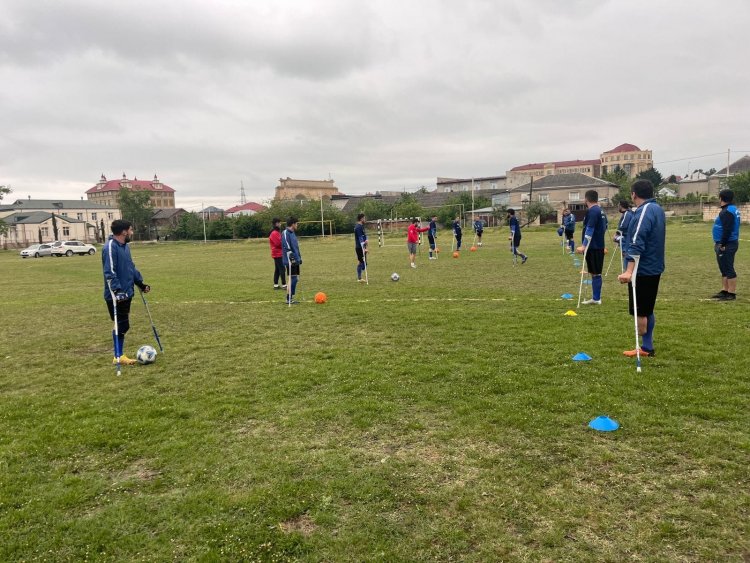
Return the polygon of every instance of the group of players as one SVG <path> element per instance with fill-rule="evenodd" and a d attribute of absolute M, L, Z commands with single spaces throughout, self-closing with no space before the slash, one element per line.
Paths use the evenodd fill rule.
<path fill-rule="evenodd" d="M 647 180 L 638 180 L 632 184 L 631 194 L 634 210 L 627 201 L 620 204 L 621 217 L 614 241 L 621 246 L 623 269 L 617 280 L 628 285 L 629 312 L 637 318 L 636 349 L 623 352 L 627 356 L 651 356 L 655 354 L 653 335 L 656 322 L 654 314 L 660 279 L 665 267 L 665 247 L 666 225 L 665 213 L 654 197 L 654 186 Z M 145 294 L 151 289 L 133 263 L 128 244 L 133 233 L 132 223 L 125 220 L 115 220 L 111 226 L 112 233 L 102 249 L 102 259 L 104 282 L 104 297 L 110 317 L 115 323 L 112 333 L 114 348 L 114 361 L 117 365 L 135 363 L 124 354 L 125 335 L 129 328 L 129 312 L 135 285 Z M 582 244 L 576 248 L 574 244 L 575 220 L 569 210 L 565 210 L 562 228 L 571 251 L 583 254 L 587 271 L 592 277 L 592 298 L 582 302 L 587 305 L 602 305 L 601 294 L 607 224 L 606 216 L 598 204 L 598 192 L 589 189 L 585 195 L 587 211 L 583 221 Z M 738 248 L 740 223 L 740 213 L 733 201 L 734 193 L 726 188 L 719 193 L 721 210 L 714 223 L 712 234 L 717 261 L 722 277 L 722 290 L 711 297 L 721 301 L 735 301 L 737 276 L 734 266 L 734 258 Z M 289 217 L 282 233 L 280 219 L 274 218 L 269 240 L 274 261 L 274 289 L 285 289 L 287 304 L 296 304 L 295 295 L 302 260 L 296 235 L 298 220 L 294 216 Z M 406 232 L 411 267 L 416 268 L 415 257 L 420 232 L 428 232 L 431 260 L 437 257 L 437 218 L 433 216 L 428 227 L 421 228 L 415 218 Z M 360 282 L 366 270 L 367 239 L 364 214 L 359 214 L 355 228 L 355 248 L 357 259 L 357 278 Z M 513 210 L 507 210 L 512 252 L 526 262 L 527 256 L 519 251 L 521 240 L 521 228 Z M 452 224 L 457 250 L 461 248 L 462 234 L 459 216 Z M 479 245 L 482 244 L 483 225 L 480 220 L 474 226 Z"/>

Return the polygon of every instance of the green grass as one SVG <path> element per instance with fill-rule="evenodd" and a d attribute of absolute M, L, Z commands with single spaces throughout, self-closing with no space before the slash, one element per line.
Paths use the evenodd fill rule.
<path fill-rule="evenodd" d="M 149 302 L 166 350 L 153 365 L 128 368 L 116 379 L 111 360 L 110 325 L 103 302 L 100 256 L 22 260 L 13 252 L 0 252 L 2 304 L 0 330 L 0 560 L 251 560 L 274 561 L 538 560 L 561 561 L 747 560 L 750 555 L 750 381 L 747 249 L 742 245 L 737 258 L 741 298 L 732 304 L 706 301 L 721 286 L 707 224 L 669 226 L 667 264 L 657 305 L 656 357 L 644 359 L 643 374 L 620 352 L 633 347 L 633 322 L 627 314 L 627 295 L 613 272 L 605 279 L 602 307 L 581 309 L 578 318 L 562 315 L 576 303 L 559 299 L 562 292 L 577 295 L 579 277 L 570 257 L 562 256 L 554 230 L 526 231 L 522 247 L 531 259 L 513 269 L 504 231 L 486 231 L 484 248 L 452 260 L 443 234 L 441 259 L 429 263 L 422 252 L 417 270 L 409 269 L 405 243 L 371 252 L 369 287 L 355 284 L 353 239 L 301 240 L 304 303 L 289 309 L 271 288 L 272 265 L 266 241 L 134 245 L 134 260 L 153 289 Z M 134 300 L 126 353 L 153 341 L 143 304 Z M 620 421 L 622 429 L 608 435 L 587 429 L 588 421 L 603 413 Z M 583 350 L 594 358 L 589 363 L 573 363 L 570 356 Z M 329 303 L 316 306 L 311 298 L 319 289 L 328 293 Z"/>

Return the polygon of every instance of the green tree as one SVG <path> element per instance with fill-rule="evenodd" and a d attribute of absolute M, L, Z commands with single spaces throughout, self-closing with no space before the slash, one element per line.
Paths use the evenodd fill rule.
<path fill-rule="evenodd" d="M 615 184 L 619 187 L 618 193 L 612 199 L 613 204 L 617 204 L 622 200 L 630 200 L 632 181 L 628 176 L 618 165 L 613 170 L 602 175 L 600 179 Z"/>
<path fill-rule="evenodd" d="M 387 219 L 391 217 L 392 206 L 380 199 L 368 198 L 364 198 L 359 204 L 353 215 L 352 222 L 356 222 L 356 215 L 359 213 L 364 213 L 367 220 Z"/>
<path fill-rule="evenodd" d="M 119 195 L 119 206 L 123 219 L 130 221 L 133 225 L 134 233 L 139 239 L 148 238 L 149 232 L 150 221 L 153 214 L 153 207 L 150 200 L 151 196 L 149 192 L 145 191 L 134 191 L 127 189 L 121 189 Z"/>
<path fill-rule="evenodd" d="M 179 239 L 190 240 L 203 239 L 203 222 L 201 217 L 195 212 L 189 212 L 182 215 L 179 220 L 177 226 L 174 230 L 174 236 Z"/>
<path fill-rule="evenodd" d="M 650 181 L 656 189 L 663 181 L 663 177 L 659 171 L 652 167 L 646 170 L 641 172 L 636 175 L 636 180 L 646 179 Z"/>
<path fill-rule="evenodd" d="M 548 201 L 530 201 L 524 208 L 524 212 L 526 216 L 526 224 L 532 223 L 538 218 L 542 217 L 542 218 L 555 213 L 555 209 Z"/>
<path fill-rule="evenodd" d="M 393 209 L 394 215 L 399 218 L 420 217 L 424 215 L 425 211 L 414 194 L 404 192 L 394 204 Z"/>
<path fill-rule="evenodd" d="M 4 186 L 0 186 L 0 201 L 2 201 L 3 197 L 8 194 L 12 191 L 10 187 Z M 8 231 L 8 225 L 0 218 L 0 234 L 6 234 Z"/>
<path fill-rule="evenodd" d="M 730 177 L 727 180 L 727 187 L 734 192 L 734 203 L 745 203 L 750 201 L 750 172 L 744 172 Z"/>

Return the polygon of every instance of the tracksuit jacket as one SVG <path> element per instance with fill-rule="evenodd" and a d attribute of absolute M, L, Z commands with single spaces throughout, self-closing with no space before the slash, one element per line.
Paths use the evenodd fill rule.
<path fill-rule="evenodd" d="M 633 212 L 628 210 L 623 213 L 617 229 L 621 236 L 620 241 L 620 247 L 623 254 L 628 251 L 628 236 L 632 222 Z"/>
<path fill-rule="evenodd" d="M 134 265 L 128 245 L 120 243 L 110 235 L 102 250 L 102 260 L 104 279 L 104 299 L 112 302 L 112 296 L 110 290 L 110 284 L 112 292 L 124 292 L 129 300 L 134 296 L 134 284 L 143 287 L 143 277 Z"/>
<path fill-rule="evenodd" d="M 408 228 L 407 237 L 407 242 L 412 243 L 419 243 L 419 238 L 418 233 L 428 231 L 430 227 L 419 228 L 414 224 L 410 224 Z"/>
<path fill-rule="evenodd" d="M 576 221 L 575 216 L 571 213 L 563 217 L 563 226 L 565 231 L 570 233 L 574 233 L 575 229 Z"/>
<path fill-rule="evenodd" d="M 715 243 L 725 246 L 727 242 L 739 241 L 740 218 L 740 214 L 738 209 L 733 203 L 724 207 L 716 218 L 712 231 L 713 239 Z"/>
<path fill-rule="evenodd" d="M 289 256 L 288 254 L 291 250 L 296 260 L 297 264 L 302 264 L 302 261 L 299 249 L 298 242 L 296 235 L 294 232 L 287 228 L 282 234 L 282 254 L 283 264 L 288 267 L 289 265 Z"/>
<path fill-rule="evenodd" d="M 279 230 L 273 229 L 269 235 L 269 241 L 271 252 L 271 258 L 282 258 L 282 251 L 281 234 Z"/>
<path fill-rule="evenodd" d="M 634 261 L 632 256 L 640 256 L 637 275 L 651 276 L 663 273 L 665 266 L 665 237 L 666 223 L 664 211 L 653 198 L 642 203 L 634 212 L 629 229 L 626 261 Z"/>
<path fill-rule="evenodd" d="M 605 214 L 599 205 L 594 205 L 588 209 L 583 221 L 583 244 L 586 245 L 586 236 L 590 237 L 588 244 L 589 249 L 605 249 L 605 233 L 607 226 L 607 219 Z"/>

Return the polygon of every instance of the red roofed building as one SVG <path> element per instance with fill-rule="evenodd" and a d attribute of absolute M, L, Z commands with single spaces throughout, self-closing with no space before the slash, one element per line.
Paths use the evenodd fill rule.
<path fill-rule="evenodd" d="M 603 152 L 600 156 L 602 173 L 612 172 L 618 167 L 626 172 L 631 179 L 641 172 L 645 171 L 653 167 L 652 150 L 642 150 L 638 147 L 632 144 L 624 143 L 608 151 Z"/>
<path fill-rule="evenodd" d="M 266 207 L 260 204 L 253 202 L 249 202 L 244 204 L 238 205 L 230 208 L 225 211 L 225 215 L 231 217 L 242 215 L 253 215 L 257 213 L 266 209 Z"/>
<path fill-rule="evenodd" d="M 175 208 L 175 190 L 159 181 L 155 174 L 153 181 L 147 181 L 134 179 L 129 181 L 124 172 L 121 180 L 107 180 L 103 173 L 97 185 L 86 191 L 87 198 L 91 201 L 102 205 L 119 207 L 119 196 L 120 190 L 125 189 L 136 191 L 148 191 L 151 195 L 150 202 L 154 208 L 160 208 L 164 209 Z"/>
<path fill-rule="evenodd" d="M 506 188 L 513 188 L 527 183 L 532 179 L 537 180 L 545 176 L 561 174 L 572 174 L 576 173 L 583 174 L 593 177 L 600 177 L 600 159 L 593 160 L 572 160 L 543 163 L 533 163 L 515 167 L 506 172 Z"/>

